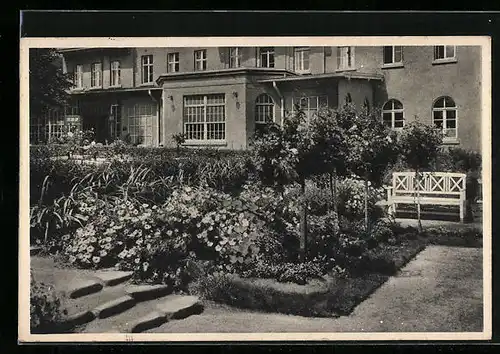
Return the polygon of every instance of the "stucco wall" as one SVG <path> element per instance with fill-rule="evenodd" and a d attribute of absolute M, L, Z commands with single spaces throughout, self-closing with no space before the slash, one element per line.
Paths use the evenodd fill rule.
<path fill-rule="evenodd" d="M 163 86 L 164 107 L 163 108 L 164 136 L 165 146 L 173 147 L 175 144 L 172 138 L 172 134 L 183 132 L 183 106 L 184 96 L 211 94 L 224 94 L 226 103 L 225 105 L 226 121 L 226 140 L 224 144 L 213 144 L 209 141 L 200 141 L 198 144 L 202 146 L 213 146 L 218 148 L 237 149 L 242 149 L 246 148 L 247 141 L 246 116 L 246 101 L 245 80 L 242 78 L 216 78 L 208 80 L 188 80 L 172 82 L 165 82 Z"/>

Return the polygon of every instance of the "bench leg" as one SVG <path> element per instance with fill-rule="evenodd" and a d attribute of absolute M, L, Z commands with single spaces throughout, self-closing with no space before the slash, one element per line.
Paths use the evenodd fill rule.
<path fill-rule="evenodd" d="M 464 215 L 465 203 L 460 203 L 460 222 L 463 223 L 464 221 Z"/>

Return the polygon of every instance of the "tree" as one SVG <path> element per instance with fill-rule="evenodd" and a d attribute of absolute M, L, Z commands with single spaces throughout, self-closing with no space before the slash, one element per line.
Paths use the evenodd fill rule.
<path fill-rule="evenodd" d="M 30 115 L 33 117 L 39 116 L 54 108 L 60 108 L 65 105 L 69 97 L 68 90 L 72 85 L 70 74 L 64 74 L 60 64 L 61 58 L 55 49 L 51 48 L 31 48 L 29 54 L 29 68 L 30 74 L 29 78 L 30 84 L 29 92 L 30 96 Z"/>
<path fill-rule="evenodd" d="M 399 143 L 402 158 L 410 168 L 414 170 L 415 174 L 414 183 L 414 188 L 416 192 L 414 196 L 417 207 L 418 230 L 422 232 L 422 226 L 421 222 L 419 193 L 421 176 L 420 173 L 423 169 L 430 167 L 433 162 L 437 159 L 442 142 L 443 136 L 442 131 L 432 126 L 425 125 L 416 121 L 408 124 L 403 130 Z"/>
<path fill-rule="evenodd" d="M 347 157 L 349 153 L 349 148 L 341 120 L 341 111 L 329 109 L 322 109 L 313 118 L 310 125 L 313 133 L 313 139 L 317 148 L 318 154 L 318 174 L 322 169 L 329 177 L 330 190 L 333 207 L 334 224 L 333 227 L 336 233 L 339 229 L 339 222 L 337 196 L 337 178 L 347 174 Z"/>
<path fill-rule="evenodd" d="M 304 113 L 297 107 L 296 113 L 284 118 L 283 127 L 273 123 L 263 133 L 257 136 L 252 146 L 254 165 L 262 183 L 282 190 L 286 184 L 299 183 L 301 192 L 300 223 L 300 243 L 299 260 L 304 262 L 307 248 L 307 202 L 305 197 L 306 187 L 306 179 L 323 171 L 324 164 L 320 163 L 321 147 L 317 143 L 316 136 Z"/>
<path fill-rule="evenodd" d="M 369 231 L 369 219 L 368 202 L 369 182 L 376 186 L 380 186 L 382 183 L 383 176 L 388 167 L 396 162 L 399 150 L 395 133 L 381 122 L 379 111 L 375 110 L 369 113 L 366 108 L 361 112 L 357 113 L 353 105 L 349 104 L 341 109 L 339 120 L 340 124 L 345 130 L 349 153 L 347 157 L 348 169 L 364 180 L 365 188 L 364 204 L 365 224 L 365 229 Z"/>

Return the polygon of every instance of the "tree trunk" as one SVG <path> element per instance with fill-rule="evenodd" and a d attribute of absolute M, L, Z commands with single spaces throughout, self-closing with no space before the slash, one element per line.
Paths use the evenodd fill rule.
<path fill-rule="evenodd" d="M 300 244 L 299 257 L 299 261 L 304 262 L 306 259 L 307 237 L 307 203 L 305 195 L 305 179 L 302 179 L 300 183 L 301 185 L 301 200 L 300 223 Z"/>
<path fill-rule="evenodd" d="M 421 220 L 421 216 L 420 195 L 419 189 L 420 185 L 420 174 L 418 168 L 415 172 L 414 187 L 416 193 L 415 194 L 417 210 L 417 214 L 418 230 L 420 232 L 423 230 Z"/>
<path fill-rule="evenodd" d="M 330 186 L 331 198 L 333 205 L 333 215 L 334 219 L 333 223 L 334 232 L 337 234 L 339 230 L 339 221 L 337 193 L 337 178 L 336 169 L 334 169 L 334 172 L 329 174 L 330 178 Z"/>
<path fill-rule="evenodd" d="M 368 180 L 366 176 L 365 176 L 364 180 L 365 184 L 364 203 L 365 222 L 365 230 L 369 231 L 369 224 L 368 205 Z"/>

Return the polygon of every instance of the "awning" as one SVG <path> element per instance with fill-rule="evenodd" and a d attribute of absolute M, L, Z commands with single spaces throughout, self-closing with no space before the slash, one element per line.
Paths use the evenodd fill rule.
<path fill-rule="evenodd" d="M 261 83 L 284 82 L 291 82 L 313 80 L 336 79 L 345 79 L 350 80 L 350 79 L 373 80 L 384 81 L 384 76 L 380 74 L 373 73 L 351 72 L 338 72 L 336 73 L 319 74 L 309 75 L 303 75 L 286 77 L 271 79 L 266 79 L 258 81 Z"/>

